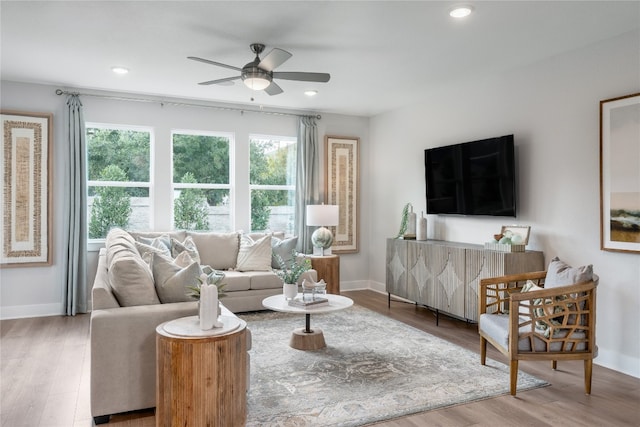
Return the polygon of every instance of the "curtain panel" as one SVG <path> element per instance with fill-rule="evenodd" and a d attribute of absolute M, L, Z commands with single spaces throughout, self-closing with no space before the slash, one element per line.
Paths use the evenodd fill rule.
<path fill-rule="evenodd" d="M 303 253 L 312 253 L 311 233 L 306 224 L 306 204 L 319 204 L 319 152 L 316 120 L 312 117 L 305 116 L 298 118 L 296 189 L 296 204 L 295 227 L 296 233 L 298 237 L 297 251 Z"/>

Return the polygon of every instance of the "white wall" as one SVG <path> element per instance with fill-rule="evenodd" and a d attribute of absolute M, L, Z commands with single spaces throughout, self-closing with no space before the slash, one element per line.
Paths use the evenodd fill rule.
<path fill-rule="evenodd" d="M 134 102 L 83 96 L 84 117 L 87 122 L 148 126 L 154 129 L 155 143 L 151 153 L 155 158 L 153 175 L 156 182 L 168 189 L 170 176 L 167 172 L 171 167 L 170 135 L 172 129 L 186 129 L 231 132 L 235 132 L 235 174 L 237 178 L 236 222 L 235 229 L 250 230 L 249 192 L 240 190 L 243 185 L 248 189 L 248 136 L 253 133 L 283 136 L 297 136 L 297 118 L 292 116 L 270 115 L 205 108 L 178 106 L 168 104 Z M 54 112 L 54 142 L 53 265 L 49 267 L 25 268 L 3 268 L 0 272 L 0 319 L 37 316 L 56 315 L 64 313 L 64 288 L 62 284 L 62 250 L 59 232 L 63 227 L 62 198 L 64 158 L 66 151 L 63 139 L 63 122 L 65 97 L 55 95 L 56 86 L 24 84 L 3 81 L 1 87 L 1 108 L 34 112 Z M 368 144 L 369 118 L 325 114 L 318 122 L 320 144 L 323 156 L 324 148 L 323 139 L 325 134 L 361 137 L 362 144 Z M 365 257 L 361 254 L 349 254 L 342 257 L 342 276 L 344 280 L 353 280 L 367 277 Z M 157 212 L 171 210 L 171 195 L 156 191 L 151 195 Z M 90 247 L 88 262 L 88 286 L 91 286 L 96 267 L 98 247 Z M 165 218 L 156 217 L 152 225 L 154 230 L 166 230 L 172 228 Z M 368 244 L 365 237 L 360 244 Z M 112 94 L 132 97 L 136 95 Z M 364 153 L 362 161 L 368 159 Z"/>
<path fill-rule="evenodd" d="M 385 238 L 397 234 L 403 205 L 410 201 L 418 213 L 425 208 L 425 192 L 423 154 L 425 148 L 514 133 L 519 172 L 519 213 L 517 218 L 494 219 L 473 217 L 429 216 L 429 238 L 482 244 L 505 224 L 532 225 L 529 249 L 544 250 L 546 263 L 556 255 L 573 265 L 593 264 L 595 272 L 600 276 L 597 304 L 597 342 L 601 351 L 596 363 L 640 377 L 640 254 L 601 252 L 599 237 L 599 100 L 640 92 L 640 36 L 636 32 L 500 75 L 482 76 L 442 87 L 425 95 L 423 103 L 372 118 L 370 133 L 370 160 L 368 177 L 372 188 L 369 227 L 373 247 L 369 261 L 372 282 L 385 282 Z"/>

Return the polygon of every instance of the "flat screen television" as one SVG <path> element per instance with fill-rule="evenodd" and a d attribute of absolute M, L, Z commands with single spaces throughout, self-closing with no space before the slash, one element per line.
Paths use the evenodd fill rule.
<path fill-rule="evenodd" d="M 514 135 L 504 136 L 427 149 L 425 151 L 426 206 L 427 214 L 475 215 L 516 217 L 516 173 L 514 153 Z"/>

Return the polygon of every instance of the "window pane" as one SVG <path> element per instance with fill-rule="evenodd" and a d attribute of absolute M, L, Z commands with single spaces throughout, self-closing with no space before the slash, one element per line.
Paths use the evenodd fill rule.
<path fill-rule="evenodd" d="M 150 222 L 150 212 L 149 189 L 142 187 L 89 186 L 88 190 L 89 194 L 88 203 L 89 239 L 96 239 L 105 238 L 109 230 L 114 227 L 139 230 L 148 230 Z"/>
<path fill-rule="evenodd" d="M 150 170 L 150 143 L 151 135 L 149 131 L 144 131 L 121 129 L 112 129 L 88 127 L 86 131 L 87 137 L 87 152 L 88 174 L 89 180 L 111 180 L 100 177 L 106 173 L 109 166 L 116 166 L 123 172 L 125 177 L 124 181 L 149 182 Z"/>
<path fill-rule="evenodd" d="M 229 184 L 229 150 L 230 142 L 228 137 L 218 136 L 174 133 L 172 138 L 173 144 L 173 183 L 189 182 L 207 184 Z"/>
<path fill-rule="evenodd" d="M 231 212 L 229 200 L 229 190 L 190 188 L 180 188 L 176 185 L 174 192 L 174 225 L 175 229 L 199 230 L 209 230 L 226 232 L 231 231 Z"/>
<path fill-rule="evenodd" d="M 250 184 L 255 185 L 295 185 L 296 159 L 296 140 L 260 139 L 252 138 L 250 142 Z"/>
<path fill-rule="evenodd" d="M 251 190 L 251 227 L 252 231 L 261 231 L 266 230 L 283 231 L 287 234 L 294 234 L 295 208 L 295 191 L 291 190 Z"/>

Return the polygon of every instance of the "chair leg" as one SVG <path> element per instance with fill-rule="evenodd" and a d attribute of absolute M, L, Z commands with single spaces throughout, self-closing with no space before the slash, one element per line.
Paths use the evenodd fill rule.
<path fill-rule="evenodd" d="M 557 362 L 558 361 L 554 360 L 552 362 L 552 368 L 553 370 L 557 370 Z"/>
<path fill-rule="evenodd" d="M 591 394 L 592 372 L 592 363 L 593 365 L 592 359 L 589 359 L 584 361 L 584 374 L 585 388 L 585 392 L 588 396 L 589 395 Z"/>
<path fill-rule="evenodd" d="M 518 364 L 518 360 L 511 360 L 510 363 L 510 393 L 512 396 L 516 396 L 517 384 Z"/>
<path fill-rule="evenodd" d="M 486 363 L 487 340 L 481 336 L 480 339 L 480 357 L 481 365 L 485 365 Z"/>

